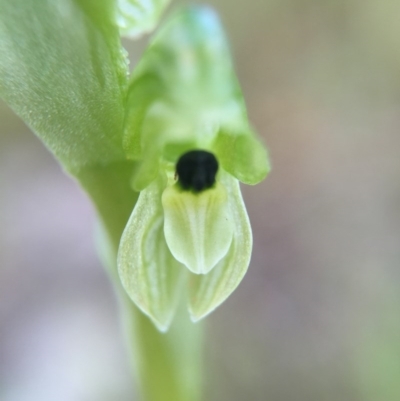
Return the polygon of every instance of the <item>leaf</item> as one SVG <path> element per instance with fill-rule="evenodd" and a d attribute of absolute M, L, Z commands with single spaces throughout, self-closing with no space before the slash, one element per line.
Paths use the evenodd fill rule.
<path fill-rule="evenodd" d="M 229 212 L 234 223 L 233 240 L 227 255 L 215 266 L 211 272 L 206 275 L 191 275 L 189 290 L 190 295 L 189 304 L 189 311 L 193 321 L 197 321 L 203 318 L 210 313 L 223 302 L 224 302 L 240 283 L 247 270 L 250 261 L 252 248 L 252 234 L 250 224 L 240 190 L 239 182 L 227 173 L 221 176 L 221 182 L 228 191 L 229 207 Z"/>
<path fill-rule="evenodd" d="M 121 239 L 118 255 L 118 270 L 122 284 L 132 301 L 146 314 L 151 318 L 160 331 L 166 331 L 172 320 L 186 275 L 186 268 L 174 259 L 166 244 L 163 229 L 163 210 L 161 204 L 161 195 L 164 187 L 159 178 L 141 192 L 138 201 L 126 226 Z"/>
<path fill-rule="evenodd" d="M 0 0 L 0 95 L 43 141 L 67 169 L 74 173 L 83 166 L 107 163 L 124 159 L 122 144 L 122 131 L 124 112 L 124 99 L 127 76 L 127 68 L 124 53 L 119 41 L 119 32 L 114 20 L 114 0 Z"/>
<path fill-rule="evenodd" d="M 170 2 L 170 0 L 117 0 L 118 8 L 118 23 L 122 35 L 132 38 L 137 38 L 144 34 L 153 30 L 158 22 L 163 12 Z"/>
<path fill-rule="evenodd" d="M 196 274 L 208 274 L 213 267 L 225 256 L 231 244 L 233 227 L 229 214 L 227 195 L 225 188 L 217 183 L 216 187 L 197 193 L 181 190 L 177 184 L 167 188 L 162 195 L 162 203 L 164 210 L 165 221 L 164 226 L 165 238 L 169 248 L 174 257 L 183 264 L 192 272 Z"/>

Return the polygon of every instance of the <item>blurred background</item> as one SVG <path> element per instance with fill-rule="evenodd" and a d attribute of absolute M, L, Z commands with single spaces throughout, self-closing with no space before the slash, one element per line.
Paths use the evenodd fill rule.
<path fill-rule="evenodd" d="M 220 13 L 230 41 L 237 71 L 247 101 L 250 119 L 269 148 L 274 169 L 266 181 L 255 187 L 242 187 L 254 233 L 254 252 L 249 272 L 235 294 L 207 320 L 205 399 L 213 401 L 400 401 L 400 2 L 386 0 L 208 0 Z M 132 400 L 133 387 L 112 288 L 96 256 L 93 242 L 94 212 L 88 200 L 75 183 L 67 177 L 41 143 L 4 103 L 0 103 L 0 399 L 4 401 L 75 401 Z M 138 43 L 123 42 L 135 64 L 146 43 L 146 38 Z"/>

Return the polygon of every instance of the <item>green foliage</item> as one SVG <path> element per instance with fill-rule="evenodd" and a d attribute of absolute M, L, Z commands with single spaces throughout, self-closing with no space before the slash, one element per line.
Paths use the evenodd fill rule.
<path fill-rule="evenodd" d="M 56 0 L 0 0 L 0 94 L 43 141 L 68 171 L 74 173 L 84 166 L 109 163 L 125 159 L 122 149 L 122 127 L 124 115 L 124 97 L 127 79 L 127 70 L 124 53 L 119 41 L 119 31 L 114 23 L 113 0 Z"/>

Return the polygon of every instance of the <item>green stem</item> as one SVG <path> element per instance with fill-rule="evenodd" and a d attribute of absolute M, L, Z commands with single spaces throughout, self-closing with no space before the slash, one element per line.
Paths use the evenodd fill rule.
<path fill-rule="evenodd" d="M 180 311 L 168 333 L 160 333 L 146 316 L 142 314 L 127 296 L 120 283 L 116 267 L 116 256 L 121 235 L 135 204 L 138 195 L 131 188 L 130 184 L 133 168 L 132 163 L 124 161 L 104 166 L 97 166 L 81 170 L 76 176 L 95 204 L 106 231 L 107 239 L 102 241 L 101 251 L 108 266 L 116 288 L 121 300 L 120 304 L 130 346 L 133 362 L 144 401 L 199 401 L 201 397 L 202 357 L 202 327 L 198 324 L 194 325 L 190 321 L 185 309 Z M 108 250 L 104 249 L 108 244 Z"/>
<path fill-rule="evenodd" d="M 176 318 L 168 333 L 160 333 L 146 316 L 139 312 L 131 302 L 126 306 L 129 340 L 133 346 L 132 353 L 134 365 L 138 375 L 140 387 L 145 401 L 200 401 L 201 377 L 201 327 L 190 322 L 186 311 Z"/>

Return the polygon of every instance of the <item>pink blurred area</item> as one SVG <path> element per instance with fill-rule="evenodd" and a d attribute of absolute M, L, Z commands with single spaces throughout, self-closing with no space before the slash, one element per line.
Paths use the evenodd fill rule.
<path fill-rule="evenodd" d="M 266 181 L 255 187 L 242 187 L 254 234 L 254 249 L 251 267 L 240 288 L 209 319 L 206 345 L 206 387 L 208 400 L 303 401 L 399 401 L 400 395 L 400 84 L 399 72 L 400 62 L 400 3 L 389 1 L 279 0 L 209 1 L 219 11 L 227 31 L 252 123 L 268 146 L 274 169 Z M 88 200 L 73 181 L 67 177 L 42 145 L 4 104 L 0 105 L 0 397 L 3 401 L 71 401 L 132 400 L 133 389 L 115 301 L 110 284 L 96 256 L 93 242 L 94 212 Z M 144 46 L 124 42 L 134 63 Z"/>

